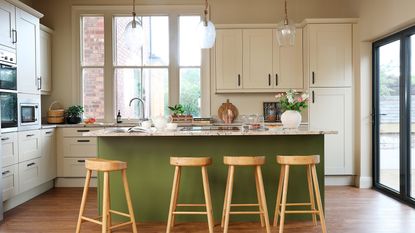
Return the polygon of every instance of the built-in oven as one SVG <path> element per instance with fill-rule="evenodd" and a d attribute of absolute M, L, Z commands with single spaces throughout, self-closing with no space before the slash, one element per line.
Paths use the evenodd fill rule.
<path fill-rule="evenodd" d="M 40 109 L 40 95 L 26 94 L 20 94 L 19 92 L 18 97 L 18 103 L 19 113 L 20 113 L 18 129 L 21 130 L 28 130 L 39 129 L 41 128 Z"/>
<path fill-rule="evenodd" d="M 7 90 L 17 90 L 17 72 L 16 59 L 16 55 L 14 51 L 7 50 L 2 47 L 0 47 L 0 89 Z"/>
<path fill-rule="evenodd" d="M 18 106 L 17 93 L 14 92 L 0 91 L 1 121 L 1 132 L 6 132 L 17 131 L 18 123 Z"/>

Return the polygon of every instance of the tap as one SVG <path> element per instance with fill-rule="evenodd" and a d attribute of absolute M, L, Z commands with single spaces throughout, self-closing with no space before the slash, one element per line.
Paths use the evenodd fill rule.
<path fill-rule="evenodd" d="M 140 119 L 140 114 L 138 118 L 139 120 L 145 120 L 145 105 L 144 101 L 140 98 L 137 97 L 133 98 L 132 98 L 129 103 L 129 107 L 131 107 L 132 103 L 134 100 L 138 100 L 139 101 L 138 106 L 140 103 L 141 101 L 141 110 L 142 118 Z"/>

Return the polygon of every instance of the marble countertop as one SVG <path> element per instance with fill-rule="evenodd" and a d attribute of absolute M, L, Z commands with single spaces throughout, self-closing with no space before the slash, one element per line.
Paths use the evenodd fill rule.
<path fill-rule="evenodd" d="M 265 130 L 249 130 L 245 131 L 241 130 L 181 130 L 180 126 L 177 130 L 159 130 L 152 128 L 144 132 L 128 132 L 129 127 L 111 127 L 107 128 L 86 133 L 83 134 L 83 136 L 97 137 L 125 137 L 158 136 L 249 136 L 272 135 L 312 135 L 333 134 L 337 134 L 337 131 L 324 130 L 312 129 L 307 126 L 301 126 L 297 129 L 284 129 L 281 127 L 277 127 Z"/>

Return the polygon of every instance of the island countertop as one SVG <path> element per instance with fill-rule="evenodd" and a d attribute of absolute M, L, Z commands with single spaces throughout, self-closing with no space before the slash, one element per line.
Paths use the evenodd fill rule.
<path fill-rule="evenodd" d="M 171 131 L 169 130 L 157 130 L 154 128 L 152 128 L 146 132 L 128 132 L 129 128 L 127 127 L 117 127 L 107 128 L 99 130 L 88 132 L 83 134 L 83 136 L 96 137 L 131 137 L 166 136 L 168 137 L 173 136 L 245 136 L 288 135 L 314 135 L 333 134 L 337 134 L 336 131 L 313 129 L 308 126 L 301 126 L 297 129 L 284 129 L 281 127 L 264 130 L 222 130 L 224 129 L 219 130 L 211 129 L 207 130 L 199 129 L 194 129 L 188 130 L 179 128 L 176 130 Z"/>

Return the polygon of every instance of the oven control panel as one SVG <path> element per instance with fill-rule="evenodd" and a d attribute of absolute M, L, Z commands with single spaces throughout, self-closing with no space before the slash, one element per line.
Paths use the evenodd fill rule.
<path fill-rule="evenodd" d="M 0 49 L 0 62 L 5 62 L 9 63 L 16 64 L 16 54 L 12 52 L 6 50 Z"/>

